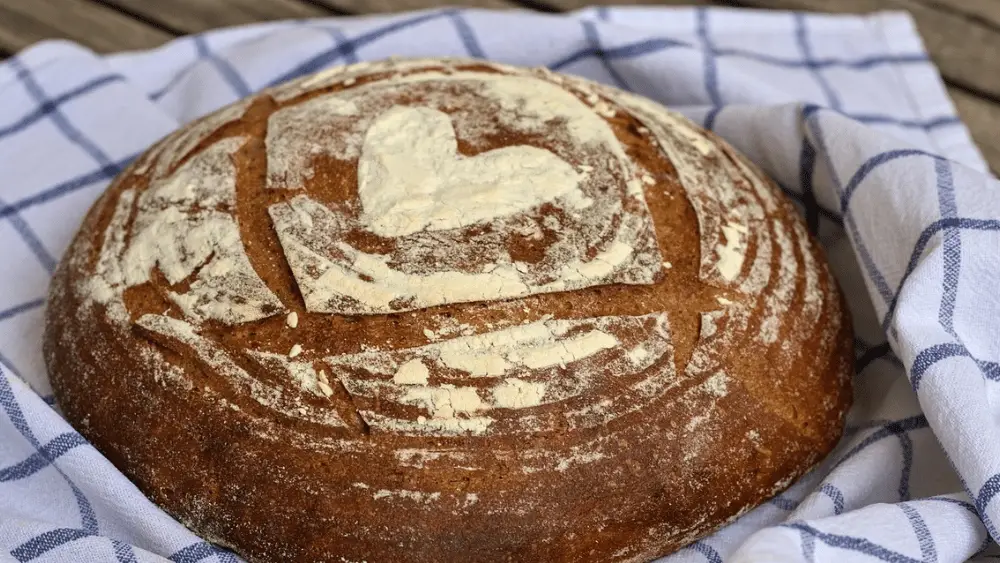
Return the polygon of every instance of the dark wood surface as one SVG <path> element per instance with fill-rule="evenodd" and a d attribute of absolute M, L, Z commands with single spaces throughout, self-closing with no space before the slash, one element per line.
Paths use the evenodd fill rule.
<path fill-rule="evenodd" d="M 1 0 L 0 5 L 0 56 L 10 54 L 35 42 L 49 38 L 67 38 L 103 52 L 150 48 L 179 35 L 198 32 L 217 27 L 278 19 L 392 12 L 442 6 L 436 0 Z M 907 10 L 913 15 L 932 57 L 941 70 L 960 114 L 994 170 L 1000 170 L 1000 0 L 628 0 L 622 3 L 709 5 L 861 13 L 883 10 Z M 463 5 L 490 8 L 531 9 L 553 12 L 576 9 L 590 4 L 583 0 L 466 0 Z"/>

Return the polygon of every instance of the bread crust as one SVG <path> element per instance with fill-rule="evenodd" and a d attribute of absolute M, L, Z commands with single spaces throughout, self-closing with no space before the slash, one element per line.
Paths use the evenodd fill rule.
<path fill-rule="evenodd" d="M 203 537 L 232 548 L 250 561 L 538 562 L 647 561 L 677 550 L 775 495 L 821 460 L 838 441 L 850 401 L 853 343 L 847 309 L 821 249 L 775 184 L 721 139 L 646 100 L 576 78 L 468 60 L 418 60 L 346 66 L 269 90 L 189 125 L 154 146 L 120 175 L 90 210 L 52 279 L 43 348 L 56 399 L 68 420 L 151 499 Z M 402 223 L 375 223 L 359 203 L 359 156 L 320 141 L 372 130 L 390 107 L 432 107 L 451 118 L 462 159 L 521 144 L 546 150 L 573 166 L 547 186 L 574 177 L 595 214 L 608 212 L 610 227 L 588 243 L 588 215 L 569 210 L 570 195 L 469 225 L 447 211 L 415 233 L 379 237 L 373 230 L 402 232 Z M 412 292 L 382 304 L 327 291 L 312 265 L 296 266 L 291 247 L 307 235 L 295 221 L 338 219 L 347 227 L 325 246 L 308 239 L 310 256 L 349 248 L 359 256 L 391 256 L 398 271 L 419 265 L 469 276 L 489 270 L 491 251 L 524 265 L 521 280 L 537 275 L 501 300 Z M 562 88 L 607 124 L 628 162 L 605 186 L 617 199 L 604 200 L 581 187 L 602 172 L 582 158 L 614 159 L 574 141 L 597 130 L 571 131 L 574 117 L 518 123 L 534 106 L 504 107 L 506 82 L 483 95 L 480 75 L 505 76 L 528 88 Z M 611 247 L 617 236 L 629 243 L 634 261 L 608 274 L 563 279 L 565 291 L 547 284 L 549 248 L 586 248 L 584 261 Z M 449 342 L 502 357 L 481 373 L 447 360 Z M 431 231 L 459 251 L 447 256 L 407 251 Z M 167 265 L 170 250 L 196 255 L 194 238 L 169 246 L 194 231 L 215 243 L 204 256 Z M 327 104 L 322 111 L 280 121 L 276 113 L 311 102 Z M 329 100 L 351 92 L 360 107 L 338 117 Z M 156 223 L 166 210 L 183 215 L 179 223 Z M 517 330 L 543 335 L 526 349 Z M 502 345 L 474 340 L 485 333 L 504 340 Z M 280 205 L 294 224 L 281 232 Z M 222 259 L 242 250 L 249 263 Z M 305 194 L 316 207 L 288 203 Z M 473 129 L 484 114 L 492 129 Z M 218 187 L 231 180 L 232 198 Z M 191 178 L 164 187 L 186 172 Z"/>

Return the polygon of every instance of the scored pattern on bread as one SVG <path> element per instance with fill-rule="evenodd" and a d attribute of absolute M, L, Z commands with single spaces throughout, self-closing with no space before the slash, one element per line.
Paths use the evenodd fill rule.
<path fill-rule="evenodd" d="M 439 68 L 354 86 L 346 91 L 322 95 L 277 111 L 267 119 L 268 189 L 304 190 L 317 157 L 358 159 L 355 196 L 325 204 L 303 195 L 270 207 L 271 216 L 308 311 L 345 314 L 388 314 L 452 303 L 509 299 L 539 293 L 572 290 L 609 283 L 650 284 L 662 278 L 661 257 L 641 187 L 644 174 L 627 155 L 606 121 L 565 89 L 535 77 L 476 72 L 447 74 Z M 477 148 L 502 135 L 521 135 L 536 142 L 544 130 L 546 148 L 517 144 L 469 156 L 458 153 L 459 143 Z M 379 252 L 364 252 L 345 240 L 359 231 L 378 238 Z M 421 95 L 420 107 L 398 106 L 404 95 Z M 463 105 L 479 109 L 445 113 L 439 110 Z M 333 126 L 350 134 L 324 134 Z M 473 265 L 461 261 L 475 255 Z M 520 257 L 510 251 L 523 247 Z"/>
<path fill-rule="evenodd" d="M 196 327 L 190 323 L 162 315 L 147 314 L 138 318 L 135 323 L 151 340 L 180 355 L 193 358 L 208 371 L 219 373 L 231 384 L 244 392 L 255 401 L 268 409 L 292 418 L 299 418 L 327 426 L 348 428 L 346 424 L 335 409 L 318 408 L 303 400 L 301 393 L 291 392 L 283 385 L 272 385 L 251 374 L 215 342 L 198 334 Z M 297 365 L 291 366 L 279 356 L 250 351 L 249 355 L 263 368 L 286 368 L 278 373 L 300 383 L 304 387 L 308 387 L 304 366 Z M 213 390 L 208 385 L 202 389 L 207 394 L 212 394 Z"/>
<path fill-rule="evenodd" d="M 195 321 L 210 319 L 232 324 L 250 322 L 271 316 L 284 310 L 283 305 L 254 271 L 243 246 L 237 221 L 233 216 L 236 204 L 235 175 L 231 156 L 246 140 L 239 137 L 230 137 L 211 145 L 167 176 L 154 180 L 136 199 L 132 193 L 120 199 L 99 263 L 95 277 L 87 281 L 95 300 L 107 305 L 113 300 L 120 303 L 126 288 L 148 283 L 154 268 L 162 273 L 171 286 L 187 285 L 184 291 L 167 290 L 170 299 L 180 307 L 185 316 Z"/>
<path fill-rule="evenodd" d="M 849 398 L 850 328 L 835 282 L 799 216 L 762 172 L 713 134 L 647 99 L 577 78 L 481 61 L 428 59 L 365 63 L 337 68 L 262 92 L 184 127 L 155 145 L 113 183 L 91 212 L 52 283 L 53 314 L 48 319 L 46 355 L 60 402 L 70 420 L 86 422 L 86 435 L 155 500 L 201 533 L 235 547 L 251 560 L 414 560 L 647 561 L 694 540 L 759 503 L 816 463 L 835 443 Z M 192 461 L 181 468 L 160 462 L 163 455 Z"/>
<path fill-rule="evenodd" d="M 608 317 L 578 320 L 543 320 L 502 330 L 457 338 L 412 349 L 367 352 L 324 359 L 354 397 L 363 418 L 375 430 L 412 435 L 444 435 L 468 432 L 476 435 L 540 433 L 597 426 L 641 407 L 649 400 L 657 398 L 675 375 L 665 314 L 632 317 Z M 618 396 L 605 401 L 601 390 L 612 386 L 619 387 Z"/>

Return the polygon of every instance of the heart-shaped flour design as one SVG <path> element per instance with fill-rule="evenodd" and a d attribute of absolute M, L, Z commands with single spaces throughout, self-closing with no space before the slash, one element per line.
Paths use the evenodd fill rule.
<path fill-rule="evenodd" d="M 359 194 L 363 208 L 362 221 L 371 232 L 384 237 L 400 237 L 420 231 L 453 229 L 512 214 L 561 197 L 567 197 L 574 207 L 587 206 L 588 200 L 579 189 L 581 177 L 570 164 L 547 150 L 523 145 L 499 148 L 469 158 L 458 153 L 456 136 L 449 116 L 441 111 L 425 107 L 394 106 L 379 116 L 366 133 L 358 168 Z"/>

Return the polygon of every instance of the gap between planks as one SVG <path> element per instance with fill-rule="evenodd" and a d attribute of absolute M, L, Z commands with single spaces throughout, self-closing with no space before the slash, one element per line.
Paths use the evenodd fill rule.
<path fill-rule="evenodd" d="M 100 52 L 150 48 L 157 46 L 174 37 L 174 35 L 147 25 L 106 6 L 86 0 L 1 0 L 0 5 L 0 49 L 7 51 L 17 51 L 41 40 L 60 38 L 72 40 Z"/>
<path fill-rule="evenodd" d="M 174 31 L 178 35 L 198 33 L 220 27 L 239 25 L 282 19 L 298 19 L 350 15 L 347 11 L 335 8 L 316 0 L 158 0 L 154 2 L 147 0 L 90 0 L 131 16 L 152 26 Z"/>

